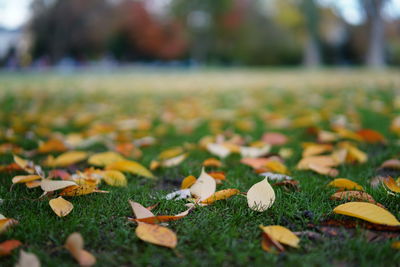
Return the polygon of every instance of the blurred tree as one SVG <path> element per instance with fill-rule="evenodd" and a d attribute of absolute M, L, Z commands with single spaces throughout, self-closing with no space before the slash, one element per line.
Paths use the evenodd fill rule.
<path fill-rule="evenodd" d="M 306 38 L 304 48 L 304 52 L 303 61 L 306 66 L 311 67 L 315 67 L 321 65 L 320 39 L 319 36 L 319 10 L 315 1 L 316 0 L 302 0 L 302 11 L 303 9 L 306 25 L 305 29 L 306 31 Z"/>
<path fill-rule="evenodd" d="M 385 31 L 384 22 L 382 14 L 383 6 L 387 0 L 360 0 L 365 12 L 369 29 L 368 52 L 367 50 L 366 61 L 367 65 L 374 68 L 382 68 L 385 64 Z"/>

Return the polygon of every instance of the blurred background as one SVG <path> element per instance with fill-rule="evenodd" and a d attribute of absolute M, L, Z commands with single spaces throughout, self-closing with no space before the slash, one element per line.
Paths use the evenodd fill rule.
<path fill-rule="evenodd" d="M 104 66 L 110 67 L 138 65 L 173 66 L 296 66 L 302 65 L 312 67 L 336 65 L 341 66 L 365 66 L 376 68 L 400 65 L 400 0 L 0 0 L 0 67 L 8 69 L 45 69 L 55 67 L 69 67 L 74 68 Z"/>

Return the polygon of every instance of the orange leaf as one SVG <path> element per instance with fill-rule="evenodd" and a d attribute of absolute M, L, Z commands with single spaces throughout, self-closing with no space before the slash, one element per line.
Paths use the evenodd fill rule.
<path fill-rule="evenodd" d="M 219 160 L 215 158 L 210 158 L 205 160 L 204 160 L 202 165 L 206 167 L 220 167 L 222 166 L 222 162 Z"/>
<path fill-rule="evenodd" d="M 236 189 L 225 189 L 216 192 L 205 200 L 201 201 L 201 203 L 206 204 L 211 204 L 215 202 L 216 201 L 226 199 L 231 197 L 240 193 L 240 191 Z"/>
<path fill-rule="evenodd" d="M 17 248 L 23 244 L 18 240 L 8 240 L 1 243 L 0 244 L 0 256 L 3 256 L 11 254 L 12 250 L 13 250 L 16 248 Z"/>
<path fill-rule="evenodd" d="M 64 196 L 77 196 L 89 194 L 95 192 L 96 188 L 96 185 L 94 184 L 85 184 L 81 185 L 76 185 L 70 186 L 64 189 L 59 195 Z"/>
<path fill-rule="evenodd" d="M 378 132 L 374 130 L 368 129 L 363 129 L 358 131 L 357 132 L 357 133 L 365 142 L 370 143 L 385 143 L 386 141 L 384 136 Z"/>
<path fill-rule="evenodd" d="M 195 183 L 197 179 L 193 176 L 192 175 L 185 177 L 182 182 L 181 185 L 181 189 L 185 189 L 190 187 Z"/>
<path fill-rule="evenodd" d="M 383 182 L 388 189 L 392 192 L 396 193 L 400 193 L 400 186 L 392 177 L 388 177 L 383 180 Z"/>

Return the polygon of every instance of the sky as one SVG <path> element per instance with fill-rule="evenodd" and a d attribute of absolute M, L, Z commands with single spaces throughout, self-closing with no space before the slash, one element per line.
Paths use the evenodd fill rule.
<path fill-rule="evenodd" d="M 30 14 L 29 6 L 32 0 L 0 0 L 0 26 L 9 29 L 15 29 L 22 26 L 29 18 Z M 363 22 L 364 18 L 363 14 L 360 10 L 358 0 L 318 0 L 321 4 L 334 6 L 339 14 L 349 23 L 357 25 Z M 400 0 L 391 0 L 385 9 L 384 13 L 387 18 L 400 18 Z M 165 4 L 166 0 L 152 0 L 156 3 L 159 2 L 161 6 Z M 267 2 L 272 0 L 263 0 Z"/>

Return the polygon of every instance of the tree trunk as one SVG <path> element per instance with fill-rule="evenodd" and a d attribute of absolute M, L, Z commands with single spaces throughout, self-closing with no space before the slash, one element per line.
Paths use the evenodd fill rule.
<path fill-rule="evenodd" d="M 375 68 L 381 68 L 385 66 L 385 49 L 384 26 L 384 22 L 381 14 L 383 5 L 386 0 L 362 0 L 367 17 L 369 26 L 368 47 L 366 58 L 366 63 L 368 67 Z"/>
<path fill-rule="evenodd" d="M 308 67 L 317 67 L 321 65 L 320 43 L 319 36 L 319 31 L 318 27 L 319 21 L 318 8 L 314 0 L 303 0 L 303 7 L 306 23 L 306 39 L 304 44 L 303 53 L 303 64 Z"/>

